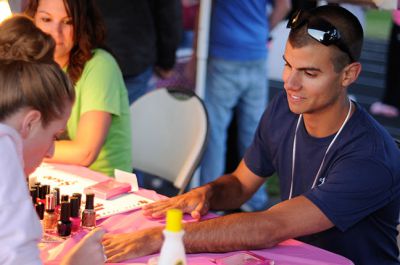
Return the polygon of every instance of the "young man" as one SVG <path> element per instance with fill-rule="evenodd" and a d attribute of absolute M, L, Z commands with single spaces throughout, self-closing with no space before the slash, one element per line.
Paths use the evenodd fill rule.
<path fill-rule="evenodd" d="M 235 172 L 221 177 L 215 181 L 180 196 L 144 207 L 144 214 L 154 217 L 163 216 L 167 208 L 180 208 L 198 219 L 210 209 L 235 209 L 247 200 L 275 170 L 280 178 L 282 202 L 266 211 L 250 213 L 233 214 L 201 222 L 185 224 L 185 244 L 187 252 L 221 252 L 242 249 L 268 248 L 288 238 L 295 238 L 347 257 L 357 264 L 399 264 L 396 240 L 400 201 L 400 153 L 390 135 L 358 104 L 349 100 L 347 96 L 347 87 L 356 80 L 361 70 L 359 60 L 363 38 L 362 28 L 357 19 L 348 11 L 338 6 L 322 6 L 305 13 L 298 13 L 287 23 L 291 30 L 283 58 L 285 62 L 283 77 L 285 90 L 272 101 L 261 120 L 252 144 Z M 159 250 L 162 242 L 161 228 L 152 228 L 130 234 L 109 236 L 104 242 L 109 260 L 114 261 L 153 253 Z"/>

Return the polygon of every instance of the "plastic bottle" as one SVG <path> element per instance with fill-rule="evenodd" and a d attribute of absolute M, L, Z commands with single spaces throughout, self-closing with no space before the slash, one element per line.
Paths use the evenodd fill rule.
<path fill-rule="evenodd" d="M 164 240 L 158 261 L 158 265 L 186 265 L 186 258 L 184 246 L 183 242 L 183 238 L 184 232 L 182 228 L 182 211 L 178 209 L 171 209 L 167 211 L 167 215 L 166 226 L 163 232 L 164 236 Z"/>

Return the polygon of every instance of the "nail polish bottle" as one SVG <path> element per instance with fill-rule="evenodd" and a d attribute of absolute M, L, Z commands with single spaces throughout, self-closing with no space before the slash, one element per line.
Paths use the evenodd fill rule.
<path fill-rule="evenodd" d="M 81 208 L 82 194 L 80 193 L 73 193 L 72 195 L 73 197 L 77 197 L 79 202 L 79 216 L 81 216 L 81 211 L 82 213 Z"/>
<path fill-rule="evenodd" d="M 35 206 L 37 214 L 40 220 L 42 221 L 44 217 L 45 206 L 42 202 L 38 201 L 40 202 L 37 202 L 36 207 Z"/>
<path fill-rule="evenodd" d="M 96 213 L 94 209 L 94 194 L 92 193 L 88 193 L 90 194 L 86 194 L 86 202 L 84 211 L 82 213 L 82 227 L 90 229 L 93 229 L 96 225 Z"/>
<path fill-rule="evenodd" d="M 30 193 L 32 200 L 33 205 L 36 206 L 37 202 L 37 195 L 38 195 L 36 187 L 34 187 L 30 189 Z"/>
<path fill-rule="evenodd" d="M 59 236 L 66 237 L 70 235 L 71 234 L 72 224 L 70 220 L 70 203 L 68 202 L 62 202 L 61 205 L 61 212 L 60 219 L 57 223 L 57 232 Z"/>
<path fill-rule="evenodd" d="M 50 193 L 50 187 L 51 186 L 43 184 L 45 185 L 41 185 L 39 191 L 39 200 L 44 204 L 46 204 L 46 195 Z"/>
<path fill-rule="evenodd" d="M 45 211 L 43 221 L 43 225 L 44 231 L 48 232 L 52 232 L 55 230 L 57 223 L 57 217 L 54 210 L 55 208 L 55 199 L 53 194 L 47 194 L 46 197 Z"/>
<path fill-rule="evenodd" d="M 59 188 L 56 187 L 56 188 L 51 189 L 50 193 L 54 195 L 55 201 L 55 212 L 57 220 L 59 219 L 60 215 L 61 208 L 60 199 L 60 192 Z"/>
<path fill-rule="evenodd" d="M 71 214 L 70 219 L 70 220 L 72 224 L 72 232 L 76 232 L 79 230 L 81 221 L 80 215 L 80 211 L 79 198 L 72 196 L 70 199 Z"/>

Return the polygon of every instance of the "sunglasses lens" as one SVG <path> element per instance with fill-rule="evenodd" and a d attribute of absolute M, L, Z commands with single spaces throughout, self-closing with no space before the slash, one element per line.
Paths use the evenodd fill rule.
<path fill-rule="evenodd" d="M 326 33 L 322 31 L 315 29 L 308 28 L 308 34 L 316 40 L 321 43 L 325 45 L 327 45 L 326 41 L 329 37 L 327 39 L 326 34 Z"/>

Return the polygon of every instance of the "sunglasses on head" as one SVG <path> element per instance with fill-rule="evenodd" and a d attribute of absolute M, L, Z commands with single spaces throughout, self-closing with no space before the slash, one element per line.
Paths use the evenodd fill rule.
<path fill-rule="evenodd" d="M 305 24 L 306 24 L 307 30 L 308 35 L 322 44 L 326 46 L 334 45 L 349 56 L 351 62 L 355 62 L 354 58 L 351 53 L 347 45 L 342 42 L 340 33 L 337 28 L 325 20 L 321 18 L 310 18 L 310 14 L 306 12 L 299 10 L 290 19 L 287 24 L 287 28 L 294 29 L 298 28 Z"/>

